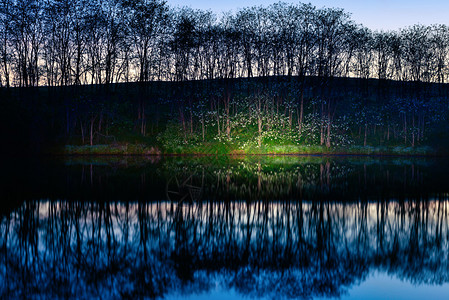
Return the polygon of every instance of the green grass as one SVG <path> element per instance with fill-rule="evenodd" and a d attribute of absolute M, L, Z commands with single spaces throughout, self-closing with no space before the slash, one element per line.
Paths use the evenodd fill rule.
<path fill-rule="evenodd" d="M 71 155 L 158 155 L 162 153 L 155 147 L 139 144 L 124 144 L 122 145 L 92 145 L 94 146 L 86 145 L 79 146 L 71 145 L 66 145 L 60 154 Z"/>
<path fill-rule="evenodd" d="M 181 145 L 174 148 L 162 150 L 155 146 L 140 144 L 106 145 L 84 145 L 80 146 L 70 145 L 65 146 L 62 151 L 60 151 L 56 154 L 73 155 L 296 155 L 396 155 L 435 155 L 440 154 L 431 148 L 426 146 L 413 147 L 393 146 L 380 146 L 376 147 L 368 146 L 354 146 L 342 148 L 330 148 L 314 145 L 310 146 L 302 145 L 272 145 L 250 146 L 244 149 L 240 149 L 235 145 L 223 142 L 209 142 L 202 145 Z"/>

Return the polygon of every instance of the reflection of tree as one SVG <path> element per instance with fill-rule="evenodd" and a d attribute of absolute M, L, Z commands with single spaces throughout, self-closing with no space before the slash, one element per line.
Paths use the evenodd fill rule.
<path fill-rule="evenodd" d="M 334 158 L 294 157 L 282 158 L 259 158 L 239 159 L 221 162 L 216 158 L 173 160 L 168 159 L 163 163 L 158 171 L 172 187 L 176 178 L 190 178 L 195 175 L 204 187 L 201 194 L 205 199 L 228 200 L 240 200 L 244 199 L 255 200 L 267 199 L 288 200 L 288 199 L 350 201 L 364 200 L 403 199 L 418 195 L 430 195 L 430 192 L 441 191 L 442 177 L 433 173 L 434 168 L 420 161 L 409 161 L 401 159 L 392 160 L 384 159 L 355 159 L 351 160 Z M 175 193 L 185 180 L 178 180 Z M 188 195 L 187 188 L 182 195 Z"/>
<path fill-rule="evenodd" d="M 1 219 L 0 286 L 1 297 L 15 297 L 39 295 L 46 297 L 94 296 L 113 297 L 146 295 L 152 297 L 162 296 L 170 292 L 194 293 L 211 289 L 217 279 L 224 287 L 231 287 L 246 295 L 283 295 L 289 297 L 339 296 L 350 286 L 364 279 L 371 269 L 379 269 L 415 283 L 439 284 L 448 281 L 449 230 L 447 197 L 433 200 L 420 198 L 415 200 L 342 203 L 323 201 L 259 201 L 251 202 L 229 201 L 218 202 L 204 201 L 189 205 L 171 202 L 135 203 L 64 201 L 26 201 L 20 207 Z"/>
<path fill-rule="evenodd" d="M 186 202 L 206 200 L 309 200 L 356 201 L 360 200 L 375 201 L 386 199 L 404 199 L 412 197 L 431 197 L 436 194 L 448 192 L 444 170 L 448 167 L 448 160 L 390 159 L 375 158 L 301 157 L 294 156 L 278 157 L 249 157 L 236 159 L 225 156 L 219 157 L 181 158 L 166 158 L 154 163 L 146 159 L 129 158 L 109 161 L 105 159 L 95 158 L 87 161 L 73 160 L 66 165 L 58 163 L 11 164 L 4 172 L 2 198 L 8 199 L 0 209 L 0 214 L 6 214 L 14 207 L 20 206 L 23 200 L 46 199 L 56 200 L 61 199 L 77 201 L 81 199 L 97 201 L 158 201 L 170 199 L 176 201 L 187 195 Z M 178 193 L 180 197 L 167 197 L 167 188 L 174 188 L 173 192 Z"/>

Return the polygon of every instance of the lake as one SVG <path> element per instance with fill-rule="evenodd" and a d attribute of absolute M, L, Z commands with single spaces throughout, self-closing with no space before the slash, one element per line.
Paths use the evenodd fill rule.
<path fill-rule="evenodd" d="M 205 157 L 85 157 L 22 159 L 4 157 L 1 175 L 0 240 L 0 298 L 116 298 L 217 299 L 333 299 L 404 299 L 445 298 L 449 293 L 449 175 L 449 159 L 413 157 L 291 156 Z"/>

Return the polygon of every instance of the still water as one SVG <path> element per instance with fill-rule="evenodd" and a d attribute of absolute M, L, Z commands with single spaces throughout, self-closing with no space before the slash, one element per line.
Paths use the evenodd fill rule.
<path fill-rule="evenodd" d="M 180 158 L 127 158 L 105 157 L 27 160 L 5 159 L 1 177 L 0 238 L 0 298 L 116 298 L 217 299 L 330 299 L 402 299 L 445 298 L 449 293 L 449 182 L 448 178 L 449 160 L 441 158 L 426 159 L 422 158 L 295 157 L 258 157 L 235 158 L 222 157 Z"/>

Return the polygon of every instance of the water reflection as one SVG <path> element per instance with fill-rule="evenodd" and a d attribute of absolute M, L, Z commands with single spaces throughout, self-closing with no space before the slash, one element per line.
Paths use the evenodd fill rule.
<path fill-rule="evenodd" d="M 449 188 L 445 174 L 448 160 L 431 160 L 319 158 L 300 158 L 296 157 L 268 158 L 255 157 L 220 161 L 211 158 L 146 160 L 136 159 L 98 159 L 64 162 L 29 162 L 4 171 L 0 217 L 0 298 L 16 297 L 77 298 L 163 297 L 171 294 L 194 295 L 215 290 L 217 286 L 243 296 L 276 298 L 283 296 L 288 298 L 339 297 L 377 272 L 386 273 L 414 284 L 437 285 L 449 282 L 449 224 L 448 220 Z"/>
<path fill-rule="evenodd" d="M 19 206 L 23 200 L 49 199 L 54 200 L 59 199 L 81 201 L 159 201 L 163 200 L 191 202 L 206 200 L 243 200 L 247 201 L 270 200 L 327 200 L 332 201 L 387 200 L 391 199 L 404 200 L 423 197 L 428 198 L 449 192 L 447 170 L 449 166 L 449 159 L 424 159 L 380 158 L 376 159 L 336 157 L 256 157 L 242 159 L 216 158 L 205 157 L 199 158 L 168 158 L 164 159 L 146 158 L 74 158 L 70 161 L 26 162 L 8 161 L 0 175 L 0 195 L 7 203 Z M 2 205 L 0 213 L 5 212 L 6 208 Z"/>
<path fill-rule="evenodd" d="M 171 202 L 143 203 L 107 203 L 39 200 L 24 202 L 22 206 L 1 220 L 0 290 L 2 298 L 38 295 L 52 297 L 87 296 L 116 297 L 145 295 L 151 297 L 163 296 L 174 291 L 193 294 L 213 289 L 217 283 L 245 295 L 260 296 L 312 297 L 317 296 L 339 296 L 354 284 L 364 280 L 372 270 L 382 270 L 413 283 L 440 284 L 449 281 L 448 246 L 448 198 L 397 202 L 354 203 L 270 201 L 244 202 L 205 202 L 189 205 L 181 205 Z"/>

